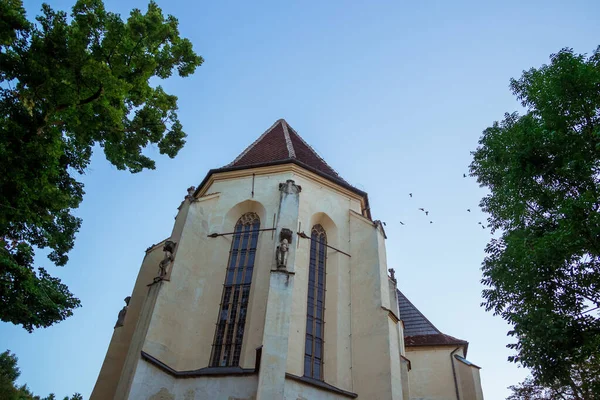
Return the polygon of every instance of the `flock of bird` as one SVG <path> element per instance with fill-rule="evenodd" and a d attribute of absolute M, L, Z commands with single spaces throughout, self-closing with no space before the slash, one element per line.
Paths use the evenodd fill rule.
<path fill-rule="evenodd" d="M 422 207 L 421 207 L 417 209 L 425 214 L 425 216 L 429 216 L 429 211 Z M 485 229 L 487 228 L 482 222 L 478 222 L 478 224 L 483 228 L 481 229 Z M 413 193 L 409 193 L 409 197 L 412 198 L 413 198 Z M 406 224 L 402 221 L 399 221 L 401 225 L 405 225 Z M 468 212 L 471 212 L 471 209 L 469 208 L 465 210 Z M 463 174 L 463 178 L 465 178 L 468 176 L 465 174 Z M 433 224 L 433 222 L 431 219 L 428 223 Z"/>

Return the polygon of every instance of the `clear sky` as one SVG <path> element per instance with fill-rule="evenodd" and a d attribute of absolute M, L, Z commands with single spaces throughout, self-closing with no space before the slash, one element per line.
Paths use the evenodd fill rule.
<path fill-rule="evenodd" d="M 507 362 L 507 324 L 481 309 L 480 266 L 490 234 L 477 223 L 486 219 L 477 206 L 484 193 L 471 178 L 463 178 L 482 130 L 506 113 L 520 108 L 507 86 L 510 78 L 519 76 L 522 70 L 548 62 L 548 55 L 568 46 L 579 52 L 592 52 L 600 42 L 600 1 L 585 1 L 326 1 L 291 1 L 255 2 L 156 0 L 165 12 L 179 17 L 181 34 L 189 38 L 206 61 L 191 78 L 164 81 L 166 91 L 179 96 L 180 116 L 189 141 L 175 160 L 160 156 L 155 148 L 148 153 L 159 157 L 156 170 L 133 175 L 112 168 L 99 149 L 85 178 L 86 198 L 77 213 L 84 221 L 68 265 L 60 269 L 41 256 L 37 261 L 62 279 L 84 304 L 70 319 L 53 327 L 29 334 L 21 328 L 0 322 L 0 352 L 7 348 L 17 354 L 22 372 L 20 381 L 42 396 L 54 391 L 59 397 L 78 391 L 88 398 L 97 377 L 124 297 L 130 294 L 146 248 L 168 236 L 186 187 L 199 184 L 209 169 L 227 164 L 278 118 L 285 118 L 346 180 L 369 193 L 373 217 L 386 221 L 388 262 L 397 272 L 399 287 L 442 332 L 470 341 L 468 359 L 482 367 L 481 376 L 486 400 L 505 399 L 508 386 L 522 380 L 527 371 Z M 106 0 L 107 9 L 127 15 L 132 8 L 146 8 L 144 0 Z M 30 17 L 39 12 L 41 1 L 25 0 Z M 74 0 L 51 0 L 52 7 L 70 9 Z M 416 209 L 421 206 L 431 211 L 428 218 Z"/>

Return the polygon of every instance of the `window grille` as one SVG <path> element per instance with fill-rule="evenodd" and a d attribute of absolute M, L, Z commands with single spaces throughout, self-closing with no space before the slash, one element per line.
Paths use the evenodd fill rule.
<path fill-rule="evenodd" d="M 250 212 L 241 216 L 235 226 L 220 308 L 213 345 L 211 359 L 211 367 L 217 367 L 239 366 L 251 283 L 256 253 L 260 224 L 260 219 L 256 213 Z"/>
<path fill-rule="evenodd" d="M 304 370 L 304 375 L 313 378 L 323 380 L 324 329 L 325 293 L 326 248 L 327 240 L 326 233 L 322 225 L 315 225 L 312 229 L 311 236 L 309 274 L 307 305 L 307 313 L 305 347 Z"/>

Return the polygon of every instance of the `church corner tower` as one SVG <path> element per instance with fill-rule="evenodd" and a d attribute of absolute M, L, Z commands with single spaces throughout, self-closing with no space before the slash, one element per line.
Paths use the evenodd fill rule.
<path fill-rule="evenodd" d="M 190 187 L 179 209 L 170 237 L 147 249 L 134 289 L 121 311 L 91 399 L 281 400 L 342 399 L 436 399 L 483 400 L 479 378 L 479 368 L 466 360 L 467 342 L 443 334 L 428 321 L 397 288 L 395 272 L 386 265 L 385 232 L 380 221 L 372 221 L 367 194 L 349 184 L 318 155 L 285 120 L 278 120 L 226 167 L 210 170 L 198 187 Z"/>

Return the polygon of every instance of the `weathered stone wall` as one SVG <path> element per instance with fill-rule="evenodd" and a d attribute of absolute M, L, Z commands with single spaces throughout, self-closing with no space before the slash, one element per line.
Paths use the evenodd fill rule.
<path fill-rule="evenodd" d="M 326 276 L 324 346 L 324 380 L 330 384 L 348 391 L 352 390 L 351 368 L 350 291 L 350 257 L 328 247 L 327 251 Z M 298 229 L 310 236 L 312 227 L 317 224 L 322 225 L 327 233 L 327 244 L 346 253 L 350 253 L 350 240 L 349 215 L 350 209 L 360 213 L 360 203 L 355 199 L 340 193 L 303 176 L 294 175 L 293 178 L 301 187 Z M 299 238 L 296 244 L 296 258 L 295 281 L 291 317 L 287 369 L 289 373 L 299 376 L 304 375 L 304 363 L 307 305 L 308 280 L 310 249 L 310 240 Z"/>
<path fill-rule="evenodd" d="M 410 359 L 412 368 L 409 373 L 410 395 L 410 400 L 452 400 L 456 399 L 456 387 L 451 360 L 451 353 L 457 348 L 454 346 L 425 346 L 421 347 L 407 347 L 406 352 L 406 357 Z M 453 354 L 463 355 L 462 348 Z M 461 396 L 461 400 L 465 400 Z"/>
<path fill-rule="evenodd" d="M 129 398 L 139 400 L 254 400 L 256 395 L 257 375 L 241 376 L 211 377 L 204 377 L 177 379 L 156 368 L 144 360 L 140 360 L 136 369 L 136 373 Z"/>
<path fill-rule="evenodd" d="M 268 388 L 270 378 L 259 384 L 259 375 L 176 379 L 141 359 L 139 349 L 177 371 L 191 371 L 209 366 L 210 358 L 232 238 L 231 234 L 210 239 L 209 234 L 232 232 L 239 217 L 248 211 L 258 213 L 262 228 L 277 227 L 277 232 L 260 232 L 252 282 L 240 366 L 249 370 L 255 367 L 256 348 L 263 345 L 263 366 L 270 364 L 264 341 L 277 339 L 287 350 L 282 350 L 276 373 L 268 376 L 303 375 L 310 240 L 299 238 L 296 232 L 302 231 L 309 235 L 313 226 L 320 223 L 325 229 L 330 247 L 327 253 L 325 310 L 324 381 L 342 390 L 358 393 L 362 399 L 407 399 L 407 363 L 399 357 L 405 353 L 401 323 L 397 319 L 398 314 L 395 285 L 388 277 L 383 228 L 362 215 L 363 204 L 358 196 L 294 165 L 218 173 L 194 202 L 188 203 L 180 210 L 171 237 L 177 244 L 174 261 L 165 280 L 155 290 L 155 304 L 138 335 L 137 351 L 129 351 L 131 364 L 128 384 L 121 373 L 122 399 L 205 398 L 243 399 L 263 393 L 275 393 L 275 398 L 304 399 L 338 399 L 340 395 L 287 379 L 273 380 L 278 389 Z M 431 348 L 426 351 L 405 351 L 413 365 L 408 377 L 412 398 L 443 399 L 455 398 L 449 348 Z M 289 275 L 271 278 L 279 230 L 284 226 L 294 233 L 289 257 Z M 287 211 L 283 223 L 280 215 L 281 193 L 278 185 L 291 179 L 302 188 L 294 212 Z M 152 261 L 153 277 L 162 255 L 162 247 Z M 272 313 L 276 318 L 267 318 L 267 301 L 277 303 Z M 287 337 L 282 341 L 282 329 L 287 330 Z"/>
<path fill-rule="evenodd" d="M 383 230 L 359 214 L 350 212 L 351 254 L 351 283 L 352 309 L 351 313 L 352 335 L 352 375 L 354 391 L 363 399 L 402 399 L 400 364 L 400 350 L 397 321 L 392 321 L 389 315 L 390 299 Z"/>
<path fill-rule="evenodd" d="M 459 385 L 459 392 L 461 400 L 483 400 L 483 394 L 481 388 L 479 368 L 475 366 L 466 364 L 460 361 L 461 360 L 453 359 Z"/>
<path fill-rule="evenodd" d="M 233 232 L 236 223 L 240 216 L 247 212 L 256 212 L 261 220 L 261 228 L 271 228 L 279 201 L 278 183 L 290 175 L 281 174 L 277 176 L 267 175 L 256 177 L 254 198 L 251 197 L 251 178 L 217 181 L 209 189 L 210 193 L 221 193 L 207 196 L 191 204 L 174 260 L 170 282 L 165 282 L 161 290 L 147 335 L 143 350 L 176 370 L 193 370 L 209 366 L 209 362 L 232 239 L 232 235 L 209 238 L 208 234 Z M 260 232 L 252 283 L 240 365 L 244 368 L 254 368 L 255 348 L 261 345 L 269 281 L 270 262 L 273 255 L 274 242 L 271 232 Z"/>

